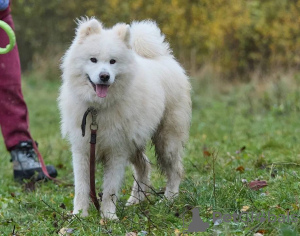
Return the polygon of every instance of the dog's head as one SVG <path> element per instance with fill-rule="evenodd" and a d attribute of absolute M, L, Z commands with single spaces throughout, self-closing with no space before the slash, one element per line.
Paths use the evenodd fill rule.
<path fill-rule="evenodd" d="M 130 29 L 129 25 L 123 24 L 118 24 L 110 29 L 105 29 L 99 21 L 93 18 L 79 20 L 75 38 L 70 48 L 63 59 L 62 69 L 64 73 L 64 78 L 75 80 L 79 80 L 72 83 L 79 84 L 85 92 L 89 92 L 93 91 L 93 95 L 99 98 L 105 98 L 109 95 L 115 83 L 119 83 L 118 79 L 122 80 L 128 76 L 133 58 L 129 43 L 130 37 Z M 66 73 L 71 73 L 74 75 L 69 75 Z"/>

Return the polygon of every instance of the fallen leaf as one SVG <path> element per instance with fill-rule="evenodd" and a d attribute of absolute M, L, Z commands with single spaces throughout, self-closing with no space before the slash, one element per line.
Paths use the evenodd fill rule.
<path fill-rule="evenodd" d="M 203 153 L 204 157 L 208 157 L 212 155 L 211 154 L 209 151 L 205 150 L 203 150 Z"/>
<path fill-rule="evenodd" d="M 130 233 L 126 233 L 125 236 L 137 236 L 137 233 L 135 232 L 128 232 Z"/>
<path fill-rule="evenodd" d="M 247 206 L 243 206 L 241 210 L 241 212 L 245 212 L 251 207 Z"/>
<path fill-rule="evenodd" d="M 100 220 L 100 225 L 104 226 L 105 225 L 108 223 L 103 219 Z"/>
<path fill-rule="evenodd" d="M 74 231 L 74 229 L 70 228 L 64 228 L 60 229 L 61 230 L 57 233 L 60 235 L 67 235 L 65 236 L 71 235 Z"/>
<path fill-rule="evenodd" d="M 61 203 L 59 207 L 63 209 L 66 209 L 66 207 L 64 203 Z"/>
<path fill-rule="evenodd" d="M 267 230 L 261 229 L 262 230 L 258 230 L 256 233 L 262 234 L 266 234 L 267 232 Z"/>
<path fill-rule="evenodd" d="M 236 171 L 240 171 L 238 172 L 243 173 L 245 170 L 246 169 L 242 166 L 240 166 L 236 168 Z"/>
<path fill-rule="evenodd" d="M 264 187 L 268 186 L 267 182 L 262 180 L 263 181 L 259 180 L 254 180 L 256 181 L 251 181 L 249 184 L 249 188 L 253 190 L 258 190 Z"/>
<path fill-rule="evenodd" d="M 59 169 L 65 169 L 65 166 L 61 163 L 59 163 L 59 164 L 55 166 Z"/>
<path fill-rule="evenodd" d="M 176 229 L 174 230 L 175 236 L 180 236 L 180 230 L 179 229 Z"/>
<path fill-rule="evenodd" d="M 208 207 L 206 211 L 208 212 L 206 213 L 213 214 L 213 211 L 211 207 Z"/>

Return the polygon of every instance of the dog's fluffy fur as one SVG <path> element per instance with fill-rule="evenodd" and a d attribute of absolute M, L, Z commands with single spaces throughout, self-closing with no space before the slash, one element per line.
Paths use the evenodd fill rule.
<path fill-rule="evenodd" d="M 157 25 L 151 21 L 133 22 L 131 26 L 124 24 L 118 24 L 110 29 L 105 29 L 98 20 L 93 18 L 79 20 L 75 38 L 65 55 L 61 67 L 63 72 L 62 77 L 63 81 L 60 92 L 59 101 L 59 106 L 61 113 L 61 125 L 62 135 L 68 138 L 71 144 L 75 184 L 74 215 L 82 210 L 82 216 L 88 215 L 89 199 L 89 128 L 86 136 L 82 137 L 80 125 L 84 113 L 91 105 L 98 110 L 97 122 L 98 126 L 96 155 L 104 166 L 103 193 L 101 212 L 103 217 L 107 218 L 116 219 L 116 202 L 118 191 L 122 182 L 126 165 L 130 162 L 133 166 L 134 176 L 138 183 L 134 182 L 131 195 L 126 205 L 136 204 L 145 198 L 144 193 L 150 185 L 150 164 L 144 152 L 147 141 L 152 139 L 156 152 L 159 166 L 167 178 L 165 196 L 170 199 L 178 193 L 183 170 L 182 161 L 183 147 L 188 138 L 191 114 L 190 84 L 184 70 L 174 58 L 168 44 Z M 102 73 L 109 76 L 109 81 L 102 81 Z M 87 117 L 87 128 L 91 122 L 90 116 Z"/>

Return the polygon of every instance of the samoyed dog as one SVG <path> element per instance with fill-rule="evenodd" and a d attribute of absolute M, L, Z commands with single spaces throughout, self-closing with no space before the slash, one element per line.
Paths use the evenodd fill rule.
<path fill-rule="evenodd" d="M 190 84 L 184 70 L 174 58 L 167 42 L 155 22 L 151 21 L 134 22 L 130 25 L 120 23 L 109 29 L 103 27 L 101 23 L 94 18 L 79 20 L 74 40 L 62 59 L 62 78 L 63 82 L 60 90 L 59 103 L 62 135 L 68 139 L 71 145 L 75 185 L 74 214 L 81 212 L 82 216 L 88 216 L 90 186 L 89 181 L 89 132 L 83 138 L 81 132 L 81 120 L 88 107 L 92 106 L 98 111 L 97 120 L 98 128 L 97 132 L 96 155 L 98 160 L 102 162 L 104 167 L 103 192 L 101 207 L 101 214 L 103 218 L 116 219 L 116 202 L 119 190 L 123 180 L 126 165 L 131 163 L 134 171 L 134 181 L 130 198 L 126 205 L 136 204 L 143 200 L 150 184 L 150 163 L 144 152 L 148 141 L 152 140 L 157 156 L 158 165 L 167 178 L 165 197 L 170 199 L 178 194 L 179 186 L 183 173 L 182 157 L 184 145 L 188 141 L 191 113 Z M 87 121 L 88 126 L 92 122 L 89 115 Z"/>

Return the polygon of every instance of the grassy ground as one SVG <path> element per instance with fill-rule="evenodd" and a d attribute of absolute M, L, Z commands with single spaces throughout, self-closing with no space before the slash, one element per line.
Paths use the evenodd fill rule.
<path fill-rule="evenodd" d="M 182 183 L 180 195 L 174 202 L 160 201 L 162 195 L 158 193 L 164 185 L 165 180 L 153 166 L 152 182 L 154 190 L 147 201 L 138 206 L 124 207 L 126 200 L 129 196 L 133 179 L 131 171 L 128 169 L 119 200 L 118 210 L 119 222 L 108 222 L 102 225 L 95 209 L 91 208 L 89 218 L 72 217 L 68 214 L 72 211 L 73 188 L 48 182 L 36 184 L 35 191 L 31 191 L 14 182 L 12 176 L 12 166 L 9 161 L 10 157 L 1 143 L 0 150 L 0 224 L 0 235 L 7 235 L 46 235 L 56 234 L 61 228 L 73 229 L 71 235 L 123 235 L 127 232 L 135 232 L 140 235 L 178 235 L 186 229 L 191 221 L 191 208 L 198 207 L 202 219 L 209 224 L 209 228 L 204 232 L 196 235 L 252 235 L 257 232 L 267 235 L 299 235 L 300 219 L 289 222 L 281 216 L 281 222 L 268 222 L 268 215 L 266 221 L 240 222 L 213 222 L 213 212 L 228 213 L 255 212 L 256 216 L 260 212 L 273 214 L 276 218 L 284 214 L 300 214 L 299 208 L 300 126 L 299 122 L 300 112 L 300 75 L 287 79 L 283 77 L 271 83 L 231 86 L 207 79 L 193 80 L 193 116 L 190 140 L 187 146 L 184 164 L 186 173 Z M 73 181 L 71 158 L 68 143 L 61 139 L 59 129 L 59 116 L 56 100 L 58 92 L 59 82 L 43 81 L 28 75 L 24 80 L 24 93 L 29 108 L 32 134 L 38 141 L 46 162 L 54 164 L 58 168 L 59 178 L 69 183 Z M 267 181 L 268 186 L 257 191 L 250 189 L 247 183 L 258 179 Z M 97 187 L 101 186 L 101 170 L 97 170 Z M 156 162 L 150 146 L 147 152 L 152 162 Z M 250 221 L 244 213 L 241 221 Z"/>

